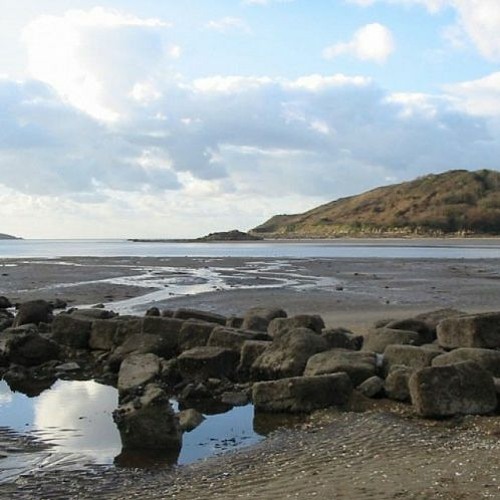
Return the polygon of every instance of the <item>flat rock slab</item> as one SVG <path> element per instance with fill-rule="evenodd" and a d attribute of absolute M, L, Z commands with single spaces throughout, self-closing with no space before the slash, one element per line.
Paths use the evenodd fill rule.
<path fill-rule="evenodd" d="M 160 358 L 153 354 L 150 353 L 146 354 L 133 354 L 124 359 L 120 367 L 118 378 L 118 391 L 126 391 L 138 386 L 143 385 L 149 382 L 159 375 L 160 371 Z"/>
<path fill-rule="evenodd" d="M 365 338 L 362 349 L 364 351 L 376 352 L 382 354 L 388 345 L 419 345 L 425 343 L 422 339 L 419 333 L 407 330 L 393 329 L 383 327 L 371 330 Z"/>
<path fill-rule="evenodd" d="M 232 378 L 235 372 L 240 357 L 239 352 L 221 347 L 210 346 L 204 347 L 197 347 L 184 352 L 177 358 L 179 371 L 184 379 L 193 380 L 205 380 L 209 378 Z"/>
<path fill-rule="evenodd" d="M 304 372 L 304 376 L 315 376 L 343 372 L 347 373 L 356 387 L 369 378 L 375 375 L 377 362 L 375 353 L 364 352 L 341 349 L 335 349 L 316 354 L 309 358 Z"/>
<path fill-rule="evenodd" d="M 477 314 L 445 319 L 440 322 L 437 327 L 437 336 L 439 345 L 445 348 L 450 349 L 465 347 L 488 348 L 492 349 L 500 347 L 500 313 L 496 312 L 489 313 Z"/>
<path fill-rule="evenodd" d="M 306 413 L 318 409 L 333 406 L 341 406 L 347 403 L 352 393 L 353 387 L 349 376 L 343 373 L 313 377 L 295 377 L 272 381 L 254 383 L 252 397 L 256 411 L 275 413 Z"/>
<path fill-rule="evenodd" d="M 60 314 L 54 318 L 52 325 L 52 338 L 57 342 L 66 346 L 78 349 L 88 349 L 91 331 L 92 320 L 67 314 Z"/>
<path fill-rule="evenodd" d="M 473 362 L 468 361 L 446 366 L 433 366 L 416 371 L 409 380 L 411 399 L 417 414 L 426 417 L 444 417 L 459 414 L 486 414 L 492 412 L 497 407 L 497 397 L 492 375 Z"/>

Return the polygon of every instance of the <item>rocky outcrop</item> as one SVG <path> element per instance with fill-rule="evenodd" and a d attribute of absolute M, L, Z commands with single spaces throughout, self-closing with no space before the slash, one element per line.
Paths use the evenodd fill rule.
<path fill-rule="evenodd" d="M 253 385 L 252 398 L 256 411 L 263 412 L 278 413 L 282 412 L 291 413 L 306 413 L 316 409 L 344 405 L 349 401 L 353 388 L 350 378 L 344 373 L 313 377 L 299 377 L 287 378 L 275 381 L 259 382 Z"/>
<path fill-rule="evenodd" d="M 467 361 L 447 366 L 434 366 L 418 370 L 410 377 L 409 384 L 411 399 L 417 414 L 426 417 L 444 417 L 459 414 L 486 414 L 492 412 L 497 407 L 497 398 L 492 375 L 474 362 Z"/>
<path fill-rule="evenodd" d="M 500 351 L 478 348 L 460 348 L 444 354 L 442 354 L 433 358 L 432 363 L 433 366 L 438 366 L 449 365 L 465 361 L 472 361 L 488 372 L 494 377 L 500 377 Z"/>

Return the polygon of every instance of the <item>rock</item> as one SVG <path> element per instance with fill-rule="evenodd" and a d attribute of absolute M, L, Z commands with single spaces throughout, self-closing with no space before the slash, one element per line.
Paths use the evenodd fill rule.
<path fill-rule="evenodd" d="M 253 387 L 252 398 L 256 411 L 276 413 L 284 412 L 289 413 L 306 413 L 318 409 L 333 406 L 342 406 L 348 402 L 353 390 L 350 378 L 344 372 L 335 374 L 313 377 L 301 377 L 285 378 L 280 380 L 254 383 Z"/>
<path fill-rule="evenodd" d="M 446 366 L 434 366 L 417 370 L 410 378 L 409 385 L 412 402 L 418 415 L 429 417 L 442 417 L 460 414 L 486 414 L 492 412 L 497 407 L 497 398 L 493 378 L 489 373 L 473 362 L 468 361 Z"/>
<path fill-rule="evenodd" d="M 238 329 L 242 327 L 243 323 L 243 317 L 232 316 L 227 318 L 225 327 L 226 326 L 232 328 L 236 328 Z"/>
<path fill-rule="evenodd" d="M 81 368 L 79 364 L 75 362 L 68 362 L 55 366 L 55 370 L 59 372 L 71 372 L 80 370 Z"/>
<path fill-rule="evenodd" d="M 44 300 L 33 300 L 22 303 L 19 307 L 13 323 L 14 327 L 32 323 L 37 325 L 41 322 L 49 323 L 53 320 L 52 309 L 50 303 Z"/>
<path fill-rule="evenodd" d="M 392 344 L 401 345 L 420 345 L 422 342 L 418 333 L 411 331 L 388 329 L 390 328 L 382 327 L 384 328 L 372 329 L 365 338 L 362 349 L 363 351 L 367 351 L 379 353 L 383 353 L 387 346 Z"/>
<path fill-rule="evenodd" d="M 209 338 L 216 325 L 216 324 L 194 319 L 184 321 L 179 334 L 179 349 L 181 352 L 196 347 L 206 346 Z"/>
<path fill-rule="evenodd" d="M 439 322 L 445 319 L 467 315 L 467 313 L 463 311 L 458 310 L 451 308 L 445 308 L 433 311 L 420 314 L 414 317 L 415 319 L 423 321 L 428 325 L 429 329 L 435 333 Z"/>
<path fill-rule="evenodd" d="M 374 398 L 383 395 L 384 391 L 384 380 L 377 376 L 372 376 L 359 385 L 357 389 L 360 393 L 366 397 L 370 398 Z"/>
<path fill-rule="evenodd" d="M 91 330 L 89 340 L 89 347 L 94 350 L 100 350 L 109 351 L 113 349 L 115 345 L 114 342 L 117 330 L 121 322 L 113 320 L 94 320 L 91 325 Z"/>
<path fill-rule="evenodd" d="M 240 330 L 224 327 L 216 327 L 212 332 L 208 340 L 207 345 L 212 346 L 225 347 L 240 352 L 244 342 L 256 339 L 255 334 L 247 331 Z"/>
<path fill-rule="evenodd" d="M 270 321 L 276 318 L 287 318 L 287 312 L 280 308 L 258 307 L 254 307 L 246 312 L 243 319 L 242 329 L 253 330 L 262 332 L 266 332 Z"/>
<path fill-rule="evenodd" d="M 328 329 L 323 331 L 321 335 L 324 337 L 327 342 L 330 349 L 334 349 L 338 348 L 354 350 L 360 350 L 363 344 L 363 337 L 360 335 L 355 335 L 351 332 L 343 328 L 335 328 L 333 329 Z"/>
<path fill-rule="evenodd" d="M 10 301 L 7 297 L 3 296 L 0 296 L 0 309 L 6 309 L 14 306 L 12 304 Z"/>
<path fill-rule="evenodd" d="M 27 331 L 26 333 L 14 334 L 9 335 L 5 340 L 3 344 L 3 351 L 6 357 L 13 363 L 28 367 L 39 365 L 51 360 L 58 359 L 60 352 L 59 346 L 53 341 L 35 331 Z"/>
<path fill-rule="evenodd" d="M 409 379 L 415 370 L 407 366 L 395 365 L 391 369 L 385 380 L 384 387 L 387 398 L 393 400 L 405 402 L 410 401 Z"/>
<path fill-rule="evenodd" d="M 326 350 L 327 346 L 326 340 L 307 328 L 296 328 L 278 336 L 256 360 L 251 367 L 251 378 L 254 380 L 268 380 L 302 375 L 308 360 L 313 355 Z"/>
<path fill-rule="evenodd" d="M 303 315 L 298 315 L 288 318 L 274 318 L 269 324 L 268 329 L 268 333 L 272 338 L 277 337 L 286 332 L 298 328 L 307 328 L 319 334 L 320 334 L 325 326 L 323 319 L 318 315 L 313 315 L 301 314 Z"/>
<path fill-rule="evenodd" d="M 494 377 L 500 377 L 500 351 L 480 348 L 459 348 L 447 353 L 439 355 L 432 360 L 432 366 L 440 366 L 453 364 L 464 361 L 472 361 L 488 372 Z"/>
<path fill-rule="evenodd" d="M 377 361 L 375 353 L 346 350 L 344 349 L 333 349 L 313 355 L 307 362 L 304 372 L 304 376 L 315 376 L 343 372 L 347 374 L 355 387 L 376 374 L 376 369 Z"/>
<path fill-rule="evenodd" d="M 178 413 L 177 417 L 178 417 L 181 430 L 185 432 L 189 432 L 193 430 L 199 426 L 205 419 L 205 418 L 201 413 L 194 409 L 190 408 L 182 411 Z"/>
<path fill-rule="evenodd" d="M 145 316 L 147 316 L 160 317 L 161 315 L 160 311 L 158 307 L 151 307 L 146 311 Z"/>
<path fill-rule="evenodd" d="M 452 349 L 462 347 L 488 348 L 492 349 L 500 347 L 500 313 L 496 312 L 455 317 L 442 320 L 437 327 L 437 335 L 439 345 L 447 349 Z"/>
<path fill-rule="evenodd" d="M 393 365 L 399 365 L 408 366 L 414 370 L 426 367 L 431 366 L 432 360 L 440 354 L 440 351 L 409 345 L 390 345 L 385 349 L 383 359 L 384 373 L 388 373 Z"/>
<path fill-rule="evenodd" d="M 211 377 L 218 378 L 233 378 L 239 359 L 239 353 L 233 350 L 220 347 L 210 346 L 205 347 L 197 347 L 184 352 L 177 358 L 179 371 L 184 379 L 191 380 L 205 380 Z"/>
<path fill-rule="evenodd" d="M 251 368 L 256 359 L 263 353 L 270 344 L 270 341 L 264 341 L 248 340 L 243 343 L 241 348 L 240 361 L 236 371 L 238 380 L 248 380 L 250 376 Z"/>
<path fill-rule="evenodd" d="M 101 319 L 110 319 L 118 315 L 114 312 L 109 310 L 96 308 L 91 308 L 87 309 L 76 309 L 72 310 L 70 314 L 73 316 L 88 320 Z"/>
<path fill-rule="evenodd" d="M 120 316 L 115 319 L 117 323 L 117 329 L 115 333 L 114 340 L 114 344 L 118 346 L 122 345 L 125 341 L 127 339 L 133 335 L 142 334 L 143 318 L 141 317 L 132 316 L 124 317 Z"/>
<path fill-rule="evenodd" d="M 140 398 L 123 405 L 113 412 L 113 418 L 120 432 L 123 448 L 127 449 L 150 450 L 171 450 L 178 454 L 182 445 L 182 432 L 177 418 L 169 401 L 167 394 L 154 384 L 149 384 Z"/>
<path fill-rule="evenodd" d="M 204 321 L 218 324 L 224 326 L 226 325 L 227 318 L 219 314 L 214 313 L 210 312 L 184 308 L 180 308 L 174 312 L 173 318 L 176 318 L 185 320 L 188 319 L 196 319 Z"/>
<path fill-rule="evenodd" d="M 123 358 L 132 353 L 138 353 L 142 354 L 151 353 L 163 358 L 169 359 L 175 356 L 177 351 L 177 345 L 172 345 L 172 337 L 163 337 L 159 335 L 149 334 L 138 334 L 128 337 L 122 345 L 115 349 L 112 356 L 116 358 Z"/>
<path fill-rule="evenodd" d="M 56 310 L 61 310 L 66 309 L 67 305 L 67 302 L 59 298 L 55 298 L 54 300 L 50 301 L 50 305 L 51 304 L 53 309 Z"/>
<path fill-rule="evenodd" d="M 435 330 L 430 327 L 425 321 L 419 319 L 413 318 L 407 318 L 409 319 L 398 320 L 394 320 L 385 325 L 386 328 L 397 330 L 413 331 L 419 334 L 420 339 L 422 343 L 429 343 L 433 342 L 436 338 L 436 334 Z"/>
<path fill-rule="evenodd" d="M 184 321 L 179 319 L 163 317 L 156 317 L 151 316 L 143 318 L 142 327 L 142 334 L 150 334 L 159 335 L 171 344 L 173 352 L 178 351 L 179 341 L 179 337 Z"/>
<path fill-rule="evenodd" d="M 244 406 L 249 403 L 249 395 L 242 391 L 227 391 L 223 392 L 220 398 L 221 402 L 233 406 Z"/>
<path fill-rule="evenodd" d="M 125 358 L 121 364 L 118 377 L 118 389 L 120 392 L 129 390 L 146 384 L 160 375 L 160 358 L 153 354 L 149 353 L 147 354 L 133 354 Z"/>
<path fill-rule="evenodd" d="M 91 333 L 92 321 L 81 317 L 63 313 L 56 316 L 52 324 L 52 338 L 60 344 L 77 349 L 88 349 L 90 336 Z"/>

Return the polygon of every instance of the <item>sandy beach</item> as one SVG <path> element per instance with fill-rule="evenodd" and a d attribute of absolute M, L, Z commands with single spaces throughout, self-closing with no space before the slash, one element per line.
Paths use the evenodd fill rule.
<path fill-rule="evenodd" d="M 41 498 L 131 498 L 152 499 L 315 498 L 354 499 L 439 498 L 449 499 L 500 498 L 498 438 L 500 423 L 493 417 L 469 417 L 439 422 L 416 419 L 409 405 L 361 400 L 355 402 L 348 412 L 320 411 L 293 428 L 276 431 L 258 445 L 186 466 L 160 471 L 119 470 L 94 466 L 70 473 L 49 467 L 46 472 L 38 470 L 19 478 L 16 483 L 0 485 L 0 498 L 26 499 Z M 50 260 L 24 259 L 4 259 L 0 261 L 1 293 L 16 301 L 38 298 L 66 300 L 70 306 L 103 303 L 122 312 L 142 313 L 151 306 L 168 309 L 190 307 L 239 316 L 250 307 L 261 305 L 284 307 L 289 314 L 320 313 L 328 326 L 343 326 L 363 335 L 378 319 L 409 317 L 422 312 L 451 307 L 470 312 L 498 309 L 500 294 L 500 259 L 473 260 L 407 259 L 363 259 L 131 258 L 72 258 Z M 204 293 L 182 295 L 179 286 L 189 269 L 199 271 L 198 282 L 190 282 L 208 288 Z M 179 280 L 159 292 L 158 277 L 177 273 Z"/>

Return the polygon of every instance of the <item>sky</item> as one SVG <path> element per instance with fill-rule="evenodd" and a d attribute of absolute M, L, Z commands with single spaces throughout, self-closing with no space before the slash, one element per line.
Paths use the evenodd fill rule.
<path fill-rule="evenodd" d="M 180 0 L 0 0 L 0 232 L 31 238 L 175 238 L 200 236 L 215 231 L 253 228 L 275 214 L 302 212 L 323 203 L 378 187 L 452 169 L 500 169 L 500 0 Z"/>

